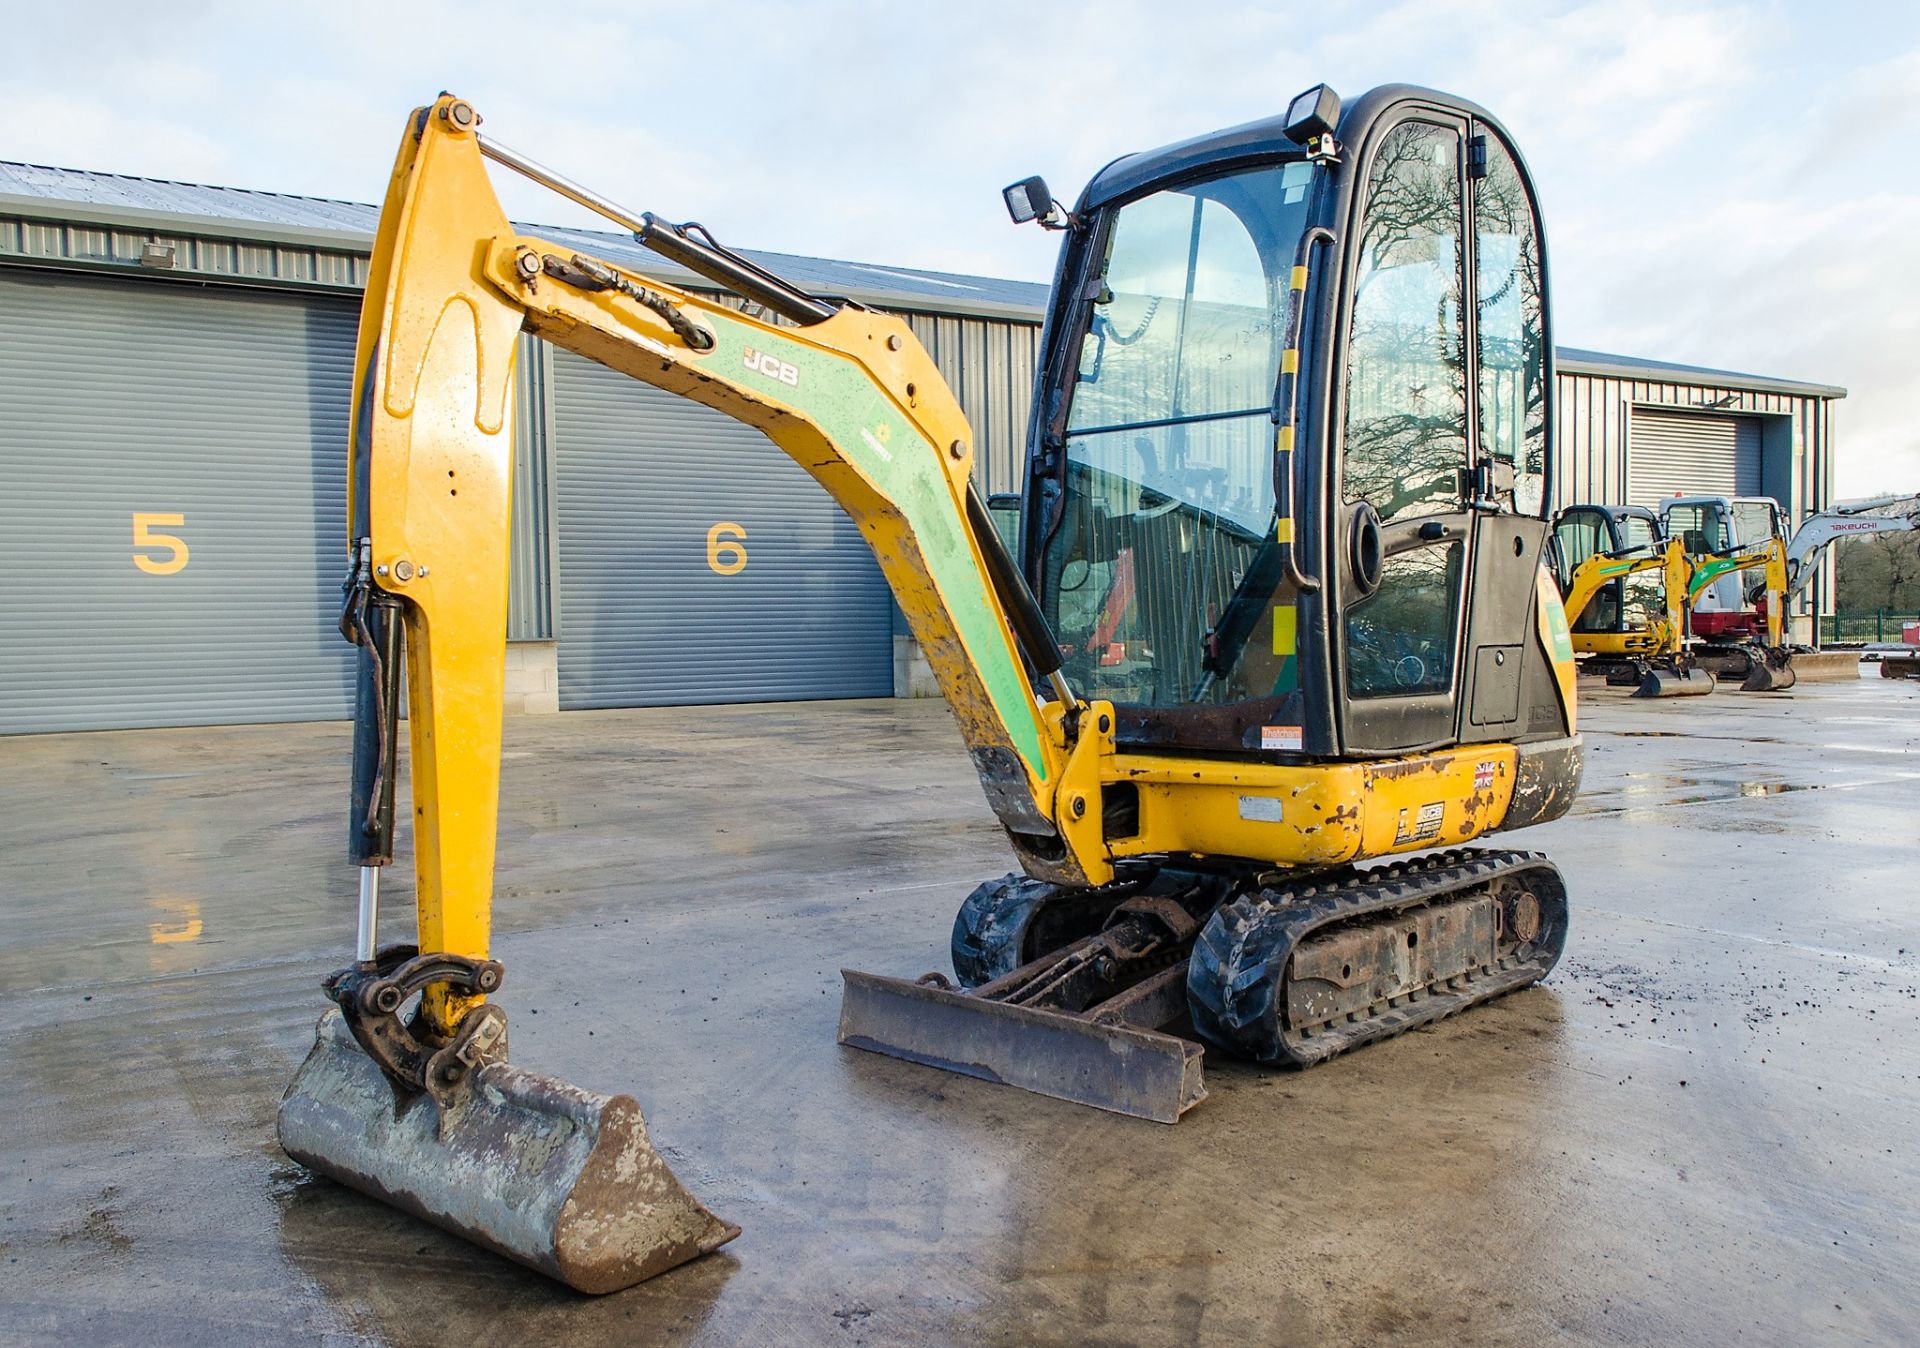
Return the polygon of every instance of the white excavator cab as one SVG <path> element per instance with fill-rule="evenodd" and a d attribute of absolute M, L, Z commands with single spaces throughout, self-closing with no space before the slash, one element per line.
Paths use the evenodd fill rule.
<path fill-rule="evenodd" d="M 1755 547 L 1772 538 L 1786 539 L 1785 514 L 1779 503 L 1768 497 L 1733 497 L 1700 495 L 1675 497 L 1662 502 L 1659 514 L 1664 535 L 1681 539 L 1690 557 L 1701 557 Z M 1755 572 L 1730 571 L 1705 585 L 1693 600 L 1694 631 L 1709 639 L 1757 637 L 1763 633 L 1763 621 L 1754 604 L 1764 587 L 1764 579 Z"/>

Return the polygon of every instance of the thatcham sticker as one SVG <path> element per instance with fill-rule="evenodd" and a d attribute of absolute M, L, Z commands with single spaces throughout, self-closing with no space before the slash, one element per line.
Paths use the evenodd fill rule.
<path fill-rule="evenodd" d="M 1263 751 L 1285 751 L 1298 752 L 1302 750 L 1303 739 L 1302 726 L 1267 725 L 1261 727 L 1261 747 Z"/>

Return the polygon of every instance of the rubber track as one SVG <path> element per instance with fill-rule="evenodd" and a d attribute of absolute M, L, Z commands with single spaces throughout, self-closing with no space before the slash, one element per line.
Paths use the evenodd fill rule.
<path fill-rule="evenodd" d="M 1198 936 L 1187 975 L 1190 1017 L 1203 1038 L 1231 1052 L 1270 1065 L 1307 1067 L 1352 1048 L 1397 1034 L 1541 980 L 1555 966 L 1564 947 L 1567 930 L 1566 890 L 1557 868 L 1541 853 L 1467 849 L 1301 884 L 1286 890 L 1267 890 L 1223 904 Z M 1296 946 L 1323 928 L 1412 909 L 1524 873 L 1537 882 L 1528 886 L 1541 902 L 1542 933 L 1524 958 L 1512 955 L 1441 985 L 1385 999 L 1345 1020 L 1301 1035 L 1286 1024 L 1285 980 Z"/>

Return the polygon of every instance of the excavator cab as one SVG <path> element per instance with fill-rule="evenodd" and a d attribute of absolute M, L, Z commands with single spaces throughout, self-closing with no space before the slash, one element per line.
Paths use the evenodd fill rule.
<path fill-rule="evenodd" d="M 1324 86 L 1302 96 L 1288 116 L 1125 157 L 1099 172 L 1074 207 L 1058 268 L 1029 450 L 1022 560 L 1076 690 L 1114 702 L 1121 747 L 1255 756 L 1370 757 L 1466 742 L 1564 737 L 1568 729 L 1541 644 L 1535 578 L 1542 561 L 1553 388 L 1543 237 L 1526 168 L 1505 132 L 1482 110 L 1447 96 L 1398 86 L 1374 91 L 1344 109 Z"/>
<path fill-rule="evenodd" d="M 1578 568 L 1593 556 L 1618 556 L 1652 551 L 1663 539 L 1658 516 L 1649 508 L 1634 506 L 1582 504 L 1567 507 L 1555 517 L 1550 551 L 1553 570 L 1563 596 L 1569 592 Z M 1602 586 L 1578 615 L 1568 614 L 1577 649 L 1582 635 L 1617 634 L 1645 627 L 1664 607 L 1658 578 L 1646 575 L 1620 577 Z"/>
<path fill-rule="evenodd" d="M 1685 543 L 1690 556 L 1698 558 L 1763 547 L 1771 540 L 1787 538 L 1783 512 L 1777 501 L 1764 497 L 1691 496 L 1670 498 L 1660 503 L 1662 526 Z M 1712 581 L 1695 597 L 1693 622 L 1701 636 L 1716 639 L 1756 639 L 1764 635 L 1764 621 L 1757 608 L 1766 589 L 1765 577 L 1756 570 L 1727 572 Z"/>

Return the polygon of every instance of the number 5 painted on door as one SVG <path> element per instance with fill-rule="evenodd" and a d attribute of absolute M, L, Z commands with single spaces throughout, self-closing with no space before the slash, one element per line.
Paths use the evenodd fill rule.
<path fill-rule="evenodd" d="M 175 534 L 155 532 L 154 526 L 180 527 L 184 525 L 184 515 L 179 513 L 134 512 L 132 516 L 133 544 L 136 549 L 166 549 L 169 555 L 162 559 L 136 552 L 132 555 L 134 563 L 141 571 L 154 575 L 173 575 L 188 565 L 190 553 L 186 541 Z"/>

